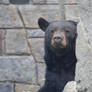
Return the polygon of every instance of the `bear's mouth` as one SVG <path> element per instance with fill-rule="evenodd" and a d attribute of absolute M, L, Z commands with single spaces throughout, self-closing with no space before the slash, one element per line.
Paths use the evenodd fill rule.
<path fill-rule="evenodd" d="M 57 49 L 62 49 L 66 47 L 67 46 L 62 45 L 64 44 L 58 43 L 60 44 L 54 43 L 53 42 L 52 46 Z"/>

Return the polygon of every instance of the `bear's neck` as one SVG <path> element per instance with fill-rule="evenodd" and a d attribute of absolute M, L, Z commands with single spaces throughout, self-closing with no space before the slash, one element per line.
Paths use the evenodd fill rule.
<path fill-rule="evenodd" d="M 48 49 L 46 49 L 45 59 L 47 67 L 47 70 L 52 72 L 56 72 L 57 70 L 57 74 L 59 71 L 59 73 L 63 70 L 68 71 L 68 72 L 72 70 L 73 73 L 75 73 L 75 68 L 77 60 L 75 54 L 75 48 L 74 50 L 75 46 L 74 48 L 70 49 L 71 50 L 65 53 L 60 55 L 55 53 Z"/>

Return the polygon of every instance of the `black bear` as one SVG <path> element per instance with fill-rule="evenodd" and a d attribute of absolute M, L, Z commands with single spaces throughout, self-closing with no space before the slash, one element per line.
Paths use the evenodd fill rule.
<path fill-rule="evenodd" d="M 63 90 L 67 82 L 75 80 L 75 71 L 77 59 L 76 60 L 75 50 L 76 46 L 77 30 L 77 23 L 73 21 L 57 21 L 49 22 L 46 20 L 42 18 L 39 18 L 38 23 L 39 27 L 45 32 L 45 44 L 44 42 L 45 50 L 45 55 L 44 57 L 46 65 L 46 73 L 45 78 L 46 78 L 44 86 L 41 88 L 40 89 L 38 92 L 63 92 Z"/>

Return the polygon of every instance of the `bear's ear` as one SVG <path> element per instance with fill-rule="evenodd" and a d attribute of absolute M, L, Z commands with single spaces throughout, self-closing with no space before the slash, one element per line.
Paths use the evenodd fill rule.
<path fill-rule="evenodd" d="M 72 23 L 76 26 L 77 26 L 78 22 L 73 21 L 71 20 L 67 20 Z"/>
<path fill-rule="evenodd" d="M 49 22 L 42 18 L 39 18 L 38 20 L 38 24 L 40 28 L 44 31 L 45 31 L 49 24 Z"/>

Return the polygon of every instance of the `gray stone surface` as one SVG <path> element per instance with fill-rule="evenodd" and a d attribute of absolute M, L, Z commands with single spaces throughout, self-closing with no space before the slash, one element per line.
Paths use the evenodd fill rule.
<path fill-rule="evenodd" d="M 88 0 L 90 1 L 86 0 L 82 0 L 84 1 L 82 3 L 81 0 L 77 0 L 80 2 L 78 2 L 79 6 L 79 13 L 81 21 L 80 23 L 79 30 L 79 40 L 77 42 L 77 56 L 79 60 L 78 65 L 77 63 L 76 75 L 76 79 L 78 82 L 78 90 L 82 92 L 91 92 L 92 90 L 92 16 L 91 18 L 92 12 L 92 1 Z"/>
<path fill-rule="evenodd" d="M 68 82 L 64 88 L 63 92 L 77 92 L 76 86 L 76 82 L 75 81 L 72 81 Z"/>
<path fill-rule="evenodd" d="M 0 3 L 3 3 L 3 0 L 0 0 Z"/>
<path fill-rule="evenodd" d="M 52 6 L 54 5 L 31 5 L 27 6 L 29 5 L 23 6 L 23 5 L 19 7 L 19 9 L 23 18 L 25 26 L 29 28 L 38 28 L 38 19 L 39 17 L 43 17 L 50 21 L 59 20 L 60 18 L 60 13 L 59 8 L 61 8 L 57 5 Z"/>
<path fill-rule="evenodd" d="M 65 4 L 77 4 L 78 0 L 65 0 Z"/>
<path fill-rule="evenodd" d="M 0 30 L 0 55 L 2 55 L 2 40 L 3 36 L 2 38 L 3 34 L 3 30 Z"/>
<path fill-rule="evenodd" d="M 18 82 L 23 83 L 21 82 L 30 83 L 35 83 L 36 79 L 36 77 L 35 73 L 36 75 L 35 70 L 35 62 L 32 56 L 26 56 L 22 57 L 21 55 L 21 57 L 17 56 L 11 56 L 7 57 L 3 56 L 4 57 L 0 57 L 0 81 L 10 81 L 15 82 L 13 81 Z"/>
<path fill-rule="evenodd" d="M 30 29 L 28 30 L 27 31 L 27 38 L 36 37 L 44 37 L 44 32 L 40 29 Z"/>
<path fill-rule="evenodd" d="M 9 0 L 0 0 L 0 4 L 9 4 Z"/>
<path fill-rule="evenodd" d="M 34 55 L 37 62 L 44 62 L 43 57 L 44 59 L 44 39 L 42 38 L 32 38 L 28 40 L 28 41 L 30 45 L 31 50 Z"/>
<path fill-rule="evenodd" d="M 9 82 L 5 83 L 7 82 L 3 83 L 0 83 L 0 92 L 14 92 L 14 85 L 11 83 L 7 83 Z"/>
<path fill-rule="evenodd" d="M 33 3 L 36 4 L 46 4 L 46 0 L 33 0 Z"/>
<path fill-rule="evenodd" d="M 92 61 L 91 63 L 92 59 L 92 53 L 90 47 L 89 40 L 88 40 L 86 31 L 85 27 L 84 27 L 82 22 L 80 22 L 78 26 L 78 37 L 77 42 L 76 53 L 78 61 L 77 65 L 76 66 L 76 80 L 78 85 L 77 88 L 79 92 L 91 92 L 92 82 L 92 75 L 91 77 L 92 73 Z"/>
<path fill-rule="evenodd" d="M 46 65 L 43 63 L 39 63 L 38 66 L 38 85 L 39 83 L 42 87 L 44 85 L 45 77 L 45 71 Z"/>
<path fill-rule="evenodd" d="M 15 4 L 27 4 L 32 3 L 32 0 L 10 0 L 10 3 Z"/>
<path fill-rule="evenodd" d="M 70 20 L 79 21 L 79 15 L 78 6 L 76 5 L 65 5 L 65 16 L 66 20 Z"/>
<path fill-rule="evenodd" d="M 21 20 L 16 10 L 15 6 L 11 5 L 0 5 L 0 28 L 8 28 L 19 27 L 23 27 Z"/>
<path fill-rule="evenodd" d="M 59 4 L 59 0 L 47 0 L 47 4 Z"/>
<path fill-rule="evenodd" d="M 24 84 L 16 84 L 15 87 L 15 92 L 37 92 L 40 87 L 36 85 L 32 85 Z"/>
<path fill-rule="evenodd" d="M 21 30 L 15 29 L 14 30 L 10 29 L 12 30 L 7 30 L 6 37 L 6 54 L 20 54 L 18 55 L 23 54 L 30 54 L 30 49 L 29 49 L 26 37 L 26 31 L 22 29 Z"/>
<path fill-rule="evenodd" d="M 92 1 L 90 0 L 91 1 L 84 0 L 84 2 L 82 2 L 79 0 L 79 13 L 82 21 L 87 32 L 89 41 L 91 48 L 92 51 L 92 30 L 91 32 L 92 28 L 92 15 L 91 17 L 92 13 Z"/>

